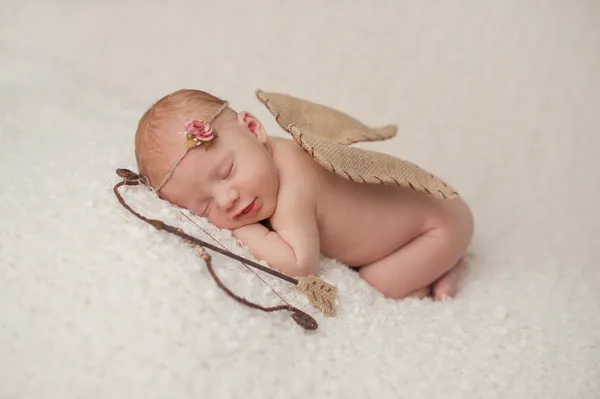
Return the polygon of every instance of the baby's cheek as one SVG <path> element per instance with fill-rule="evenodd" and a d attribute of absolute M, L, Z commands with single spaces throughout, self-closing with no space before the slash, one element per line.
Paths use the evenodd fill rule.
<path fill-rule="evenodd" d="M 198 205 L 192 205 L 187 208 L 191 213 L 197 216 L 201 216 L 205 210 L 202 208 Z"/>
<path fill-rule="evenodd" d="M 236 227 L 237 226 L 232 226 L 231 222 L 224 218 L 220 215 L 215 212 L 211 212 L 208 216 L 207 219 L 210 223 L 219 228 L 224 229 L 232 229 Z"/>

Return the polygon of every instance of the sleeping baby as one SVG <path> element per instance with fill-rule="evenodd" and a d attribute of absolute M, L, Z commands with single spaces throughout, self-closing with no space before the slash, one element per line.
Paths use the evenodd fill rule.
<path fill-rule="evenodd" d="M 161 197 L 208 220 L 217 227 L 231 230 L 234 236 L 246 245 L 254 256 L 267 262 L 270 267 L 291 276 L 317 275 L 321 254 L 335 259 L 356 270 L 366 282 L 389 298 L 421 297 L 432 296 L 438 301 L 455 296 L 464 256 L 473 234 L 473 218 L 468 206 L 458 196 L 437 195 L 425 185 L 422 190 L 414 184 L 372 184 L 364 179 L 360 181 L 350 173 L 336 170 L 333 163 L 316 162 L 318 155 L 302 141 L 302 134 L 295 140 L 269 136 L 261 122 L 252 113 L 235 111 L 217 97 L 199 90 L 179 90 L 159 100 L 140 119 L 135 141 L 136 157 L 140 172 Z"/>

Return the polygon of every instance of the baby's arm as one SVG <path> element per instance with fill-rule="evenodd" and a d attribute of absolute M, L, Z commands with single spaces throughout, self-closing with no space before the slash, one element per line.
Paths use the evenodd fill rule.
<path fill-rule="evenodd" d="M 267 262 L 269 266 L 291 276 L 304 276 L 317 273 L 320 256 L 319 238 L 316 217 L 309 207 L 296 207 L 296 210 L 286 214 L 284 221 L 286 227 L 280 228 L 275 231 L 271 231 L 261 224 L 257 223 L 241 227 L 233 231 L 233 235 L 242 241 L 250 250 L 254 256 Z"/>

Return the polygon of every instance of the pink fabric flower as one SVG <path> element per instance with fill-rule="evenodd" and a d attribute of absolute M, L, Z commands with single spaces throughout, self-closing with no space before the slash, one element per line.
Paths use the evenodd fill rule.
<path fill-rule="evenodd" d="M 192 119 L 184 121 L 184 126 L 186 131 L 193 136 L 199 140 L 205 142 L 213 140 L 215 136 L 212 126 L 210 124 L 200 120 L 190 120 Z"/>

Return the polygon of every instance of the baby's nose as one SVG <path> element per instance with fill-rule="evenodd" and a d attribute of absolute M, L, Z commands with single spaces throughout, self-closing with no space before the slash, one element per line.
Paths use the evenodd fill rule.
<path fill-rule="evenodd" d="M 224 188 L 219 194 L 216 200 L 220 208 L 224 211 L 228 211 L 232 208 L 239 197 L 238 191 L 233 188 Z"/>

